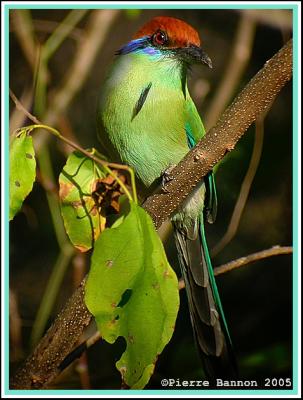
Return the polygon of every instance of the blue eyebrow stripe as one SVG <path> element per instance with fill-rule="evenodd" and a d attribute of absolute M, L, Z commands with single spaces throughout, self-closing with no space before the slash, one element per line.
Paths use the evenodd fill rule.
<path fill-rule="evenodd" d="M 148 36 L 144 36 L 144 37 L 137 39 L 131 41 L 125 45 L 115 53 L 118 55 L 122 55 L 127 54 L 133 52 L 137 50 L 143 49 L 147 46 L 149 45 L 149 38 Z"/>

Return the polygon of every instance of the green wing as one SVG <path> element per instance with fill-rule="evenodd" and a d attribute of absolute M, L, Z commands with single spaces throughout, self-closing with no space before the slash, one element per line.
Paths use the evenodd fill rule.
<path fill-rule="evenodd" d="M 189 95 L 188 95 L 186 103 L 186 121 L 185 127 L 187 138 L 188 145 L 190 149 L 194 147 L 199 140 L 205 135 L 205 129 L 202 122 L 195 105 Z M 204 180 L 206 188 L 206 192 L 205 207 L 204 209 L 207 221 L 212 224 L 215 221 L 217 213 L 217 197 L 215 181 L 214 176 L 214 172 L 210 171 L 206 176 Z"/>
<path fill-rule="evenodd" d="M 187 93 L 187 98 L 185 108 L 185 119 L 186 123 L 185 127 L 188 137 L 190 137 L 191 141 L 191 145 L 189 146 L 190 148 L 194 146 L 205 134 L 205 129 L 199 114 L 194 103 L 191 98 L 188 92 Z"/>

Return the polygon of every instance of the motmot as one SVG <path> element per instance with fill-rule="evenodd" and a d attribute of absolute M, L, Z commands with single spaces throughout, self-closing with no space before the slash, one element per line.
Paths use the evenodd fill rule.
<path fill-rule="evenodd" d="M 183 20 L 159 15 L 143 25 L 130 41 L 118 50 L 115 59 L 102 88 L 97 114 L 98 134 L 102 147 L 102 151 L 113 161 L 127 164 L 134 169 L 140 187 L 144 196 L 152 186 L 186 155 L 205 134 L 204 126 L 189 92 L 187 82 L 189 69 L 194 63 L 212 67 L 211 59 L 202 48 L 198 32 Z M 236 377 L 237 369 L 230 336 L 216 284 L 213 270 L 205 236 L 204 221 L 214 222 L 217 211 L 217 198 L 213 171 L 211 171 L 178 208 L 171 217 L 180 267 L 185 283 L 191 321 L 195 340 L 207 378 Z"/>

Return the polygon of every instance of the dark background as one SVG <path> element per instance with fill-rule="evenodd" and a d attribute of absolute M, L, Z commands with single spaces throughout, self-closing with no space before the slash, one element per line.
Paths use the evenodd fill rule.
<path fill-rule="evenodd" d="M 240 379 L 258 379 L 261 385 L 266 377 L 292 377 L 292 256 L 281 255 L 240 268 L 216 278 L 229 327 L 239 362 Z M 70 135 L 84 147 L 99 147 L 96 135 L 96 106 L 104 75 L 114 56 L 115 51 L 128 41 L 141 25 L 156 15 L 166 15 L 183 19 L 197 29 L 202 39 L 204 49 L 213 60 L 213 70 L 197 66 L 192 69 L 189 84 L 192 96 L 202 117 L 206 120 L 215 94 L 222 83 L 221 79 L 230 60 L 239 22 L 243 15 L 240 10 L 161 10 L 121 11 L 111 27 L 84 84 L 62 116 L 59 126 L 63 134 Z M 213 260 L 214 267 L 271 246 L 292 244 L 292 89 L 289 82 L 278 96 L 265 119 L 262 157 L 235 237 Z M 29 339 L 37 311 L 59 251 L 43 185 L 38 180 L 21 211 L 10 224 L 10 288 L 18 304 L 12 313 L 21 320 L 21 328 L 17 328 L 17 337 L 11 341 L 11 366 L 13 372 L 30 350 Z M 220 166 L 216 175 L 219 204 L 216 224 L 207 226 L 207 237 L 210 249 L 220 240 L 226 230 L 250 160 L 254 139 L 254 126 L 252 126 Z M 148 385 L 150 389 L 161 388 L 160 380 L 164 378 L 201 379 L 203 374 L 193 341 L 184 289 L 181 293 L 181 305 L 173 338 L 158 359 L 155 372 Z M 287 10 L 260 10 L 255 13 L 256 22 L 250 57 L 243 73 L 232 91 L 231 100 L 269 59 L 281 48 L 291 35 L 291 12 Z M 123 340 L 111 346 L 104 341 L 98 343 L 88 350 L 88 365 L 91 388 L 109 389 L 120 388 L 120 376 L 114 365 L 123 351 Z M 16 34 L 13 16 L 11 12 L 10 53 L 10 86 L 19 99 L 25 90 L 34 86 L 33 72 L 25 58 Z M 47 88 L 47 107 L 51 102 L 53 89 L 65 84 L 63 79 L 75 54 L 78 40 L 67 37 L 49 61 L 49 82 Z M 48 38 L 56 24 L 62 22 L 69 10 L 31 10 L 37 48 Z M 75 288 L 75 268 L 72 262 L 66 272 L 48 321 L 49 325 Z M 64 150 L 58 141 L 51 139 L 47 145 L 50 151 L 53 173 L 56 180 L 66 160 Z M 53 388 L 84 388 L 73 365 L 54 384 Z M 179 276 L 179 271 L 172 239 L 168 238 L 166 244 L 169 260 Z M 92 10 L 77 25 L 76 33 L 82 36 L 87 28 Z M 28 109 L 34 113 L 35 105 L 32 97 Z M 89 264 L 89 254 L 84 261 L 84 274 Z M 15 112 L 13 102 L 10 109 Z M 22 120 L 23 125 L 30 121 Z"/>

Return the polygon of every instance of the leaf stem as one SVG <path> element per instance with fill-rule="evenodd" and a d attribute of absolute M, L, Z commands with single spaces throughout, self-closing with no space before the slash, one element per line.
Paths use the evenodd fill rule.
<path fill-rule="evenodd" d="M 29 132 L 34 129 L 39 129 L 39 128 L 47 130 L 55 136 L 82 153 L 97 163 L 105 167 L 116 169 L 124 170 L 128 171 L 130 175 L 133 197 L 129 193 L 125 186 L 117 176 L 111 172 L 109 172 L 117 181 L 121 187 L 125 192 L 129 199 L 134 201 L 137 205 L 138 202 L 134 172 L 132 168 L 126 165 L 108 162 L 97 157 L 84 149 L 80 146 L 65 137 L 61 135 L 59 131 L 47 125 L 42 124 L 37 118 L 26 110 L 22 104 L 15 95 L 10 88 L 10 95 L 16 106 L 19 109 L 32 121 L 36 124 L 25 127 Z"/>
<path fill-rule="evenodd" d="M 33 124 L 35 125 L 30 125 L 25 128 L 30 132 L 35 129 L 43 129 L 48 131 L 55 136 L 69 145 L 82 153 L 86 156 L 94 161 L 98 164 L 102 165 L 110 175 L 112 175 L 117 181 L 129 199 L 131 201 L 138 202 L 135 181 L 135 176 L 133 170 L 129 166 L 121 164 L 109 162 L 103 160 L 87 150 L 83 149 L 82 147 L 65 137 L 56 129 L 47 125 L 41 124 Z M 129 172 L 131 179 L 131 183 L 133 194 L 133 198 L 130 193 L 124 184 L 111 169 L 116 169 L 125 170 Z"/>

